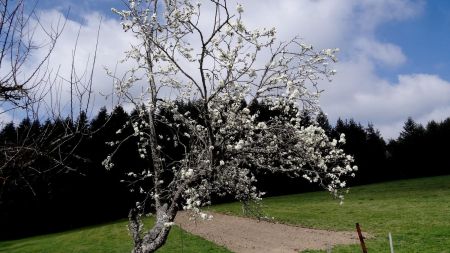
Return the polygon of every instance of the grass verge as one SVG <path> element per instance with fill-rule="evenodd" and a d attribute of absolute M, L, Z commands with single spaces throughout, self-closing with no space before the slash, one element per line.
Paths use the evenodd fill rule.
<path fill-rule="evenodd" d="M 117 222 L 59 233 L 39 236 L 19 240 L 7 241 L 0 241 L 0 252 L 17 253 L 106 253 L 120 253 L 131 252 L 132 246 L 131 238 L 128 236 L 127 225 L 128 221 L 125 220 Z M 200 252 L 217 253 L 231 253 L 226 248 L 218 246 L 197 236 L 193 235 L 182 230 L 175 226 L 171 231 L 167 243 L 157 252 L 166 253 L 174 253 L 178 252 L 187 253 L 196 253 Z M 148 223 L 154 222 L 149 219 Z"/>

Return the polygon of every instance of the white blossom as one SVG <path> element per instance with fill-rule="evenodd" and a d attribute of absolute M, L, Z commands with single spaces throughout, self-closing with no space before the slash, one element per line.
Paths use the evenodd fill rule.
<path fill-rule="evenodd" d="M 236 11 L 239 13 L 241 13 L 245 10 L 244 9 L 242 4 L 238 4 L 236 7 Z"/>
<path fill-rule="evenodd" d="M 173 222 L 165 222 L 164 225 L 166 227 L 170 227 L 176 224 Z"/>
<path fill-rule="evenodd" d="M 125 54 L 125 61 L 135 61 L 136 65 L 123 77 L 115 77 L 114 87 L 118 96 L 126 103 L 145 106 L 136 108 L 138 113 L 127 125 L 132 128 L 132 137 L 138 139 L 137 148 L 141 158 L 150 157 L 153 162 L 140 173 L 127 173 L 133 183 L 146 186 L 139 189 L 157 212 L 155 226 L 171 229 L 178 205 L 196 217 L 211 219 L 210 215 L 202 212 L 201 208 L 209 204 L 213 195 L 221 196 L 228 194 L 245 203 L 259 201 L 263 195 L 256 187 L 255 170 L 271 173 L 280 173 L 318 183 L 340 200 L 344 199 L 341 190 L 347 186 L 346 176 L 354 176 L 358 168 L 353 165 L 354 159 L 343 151 L 340 146 L 345 143 L 345 135 L 341 135 L 338 140 L 330 139 L 322 128 L 315 125 L 303 126 L 300 111 L 304 109 L 312 113 L 319 112 L 320 79 L 330 79 L 336 72 L 328 68 L 336 61 L 337 49 L 317 50 L 297 37 L 285 42 L 276 40 L 276 28 L 250 30 L 243 22 L 244 7 L 240 3 L 235 10 L 230 10 L 223 0 L 218 5 L 208 6 L 209 2 L 201 4 L 190 1 L 166 1 L 159 6 L 154 0 L 143 1 L 129 0 L 129 6 L 124 10 L 111 10 L 120 17 L 123 29 L 135 35 L 135 42 Z M 202 8 L 217 7 L 217 16 L 212 21 L 212 31 L 199 25 Z M 270 113 L 250 110 L 252 101 L 266 106 Z M 159 132 L 157 125 L 165 126 L 173 139 Z M 171 157 L 170 151 L 176 148 L 184 151 L 179 157 Z M 107 168 L 112 168 L 112 156 L 108 156 L 102 164 Z M 143 232 L 137 228 L 130 230 L 136 238 L 141 237 Z M 192 103 L 194 111 L 187 111 L 182 105 Z M 141 90 L 143 94 L 135 95 L 136 90 Z M 222 18 L 230 14 L 230 20 Z"/>

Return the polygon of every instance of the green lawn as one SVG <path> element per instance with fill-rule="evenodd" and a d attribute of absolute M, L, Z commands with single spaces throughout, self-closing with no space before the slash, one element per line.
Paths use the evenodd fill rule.
<path fill-rule="evenodd" d="M 122 253 L 131 252 L 132 244 L 126 226 L 128 222 L 124 220 L 118 222 L 65 232 L 34 237 L 12 241 L 0 241 L 0 252 L 17 253 L 113 253 Z M 169 238 L 165 246 L 158 251 L 162 253 L 170 253 L 174 252 L 193 253 L 203 252 L 216 253 L 231 253 L 227 249 L 218 246 L 197 236 L 188 233 L 174 226 L 169 235 Z"/>
<path fill-rule="evenodd" d="M 388 231 L 393 234 L 395 253 L 422 253 L 426 252 L 439 253 L 450 253 L 450 176 L 428 178 L 400 181 L 357 187 L 353 188 L 347 196 L 344 205 L 340 206 L 338 201 L 331 198 L 327 193 L 321 192 L 275 197 L 264 199 L 264 210 L 267 214 L 284 223 L 295 224 L 303 226 L 336 230 L 354 231 L 355 222 L 361 223 L 362 230 L 374 235 L 374 239 L 367 240 L 368 253 L 389 252 L 389 247 L 387 237 Z M 114 223 L 97 226 L 61 233 L 28 238 L 20 240 L 0 242 L 0 252 L 19 253 L 29 253 L 84 252 L 88 253 L 107 252 L 131 252 L 131 242 L 126 229 L 126 220 Z M 226 249 L 185 232 L 175 227 L 170 234 L 168 242 L 159 252 L 228 252 Z M 213 206 L 213 210 L 232 214 L 241 215 L 241 205 L 236 203 Z M 338 247 L 333 249 L 333 253 L 344 252 L 361 252 L 359 245 Z"/>
<path fill-rule="evenodd" d="M 388 232 L 392 233 L 394 244 L 395 253 L 420 253 L 428 252 L 439 253 L 450 253 L 450 176 L 437 177 L 389 182 L 352 188 L 341 207 L 337 200 L 333 200 L 327 193 L 321 192 L 275 197 L 264 199 L 263 203 L 265 213 L 281 222 L 309 227 L 337 230 L 355 231 L 355 223 L 359 222 L 363 230 L 375 236 L 375 238 L 366 241 L 369 253 L 382 252 L 389 252 Z M 241 206 L 235 203 L 213 206 L 213 210 L 232 214 L 241 215 Z M 359 245 L 333 248 L 333 253 L 342 252 L 361 252 Z"/>

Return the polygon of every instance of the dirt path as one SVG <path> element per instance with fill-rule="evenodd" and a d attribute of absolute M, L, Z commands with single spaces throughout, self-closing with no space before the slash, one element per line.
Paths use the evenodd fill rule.
<path fill-rule="evenodd" d="M 359 243 L 355 233 L 345 232 L 338 232 L 323 230 L 312 229 L 273 223 L 246 218 L 225 215 L 216 213 L 212 213 L 214 218 L 210 221 L 204 221 L 200 220 L 194 221 L 190 221 L 187 213 L 182 212 L 177 215 L 176 224 L 181 226 L 185 230 L 221 245 L 236 253 L 259 253 L 263 252 L 272 253 L 284 253 L 297 252 L 308 249 L 318 249 L 327 250 L 331 245 L 342 244 L 352 244 Z"/>

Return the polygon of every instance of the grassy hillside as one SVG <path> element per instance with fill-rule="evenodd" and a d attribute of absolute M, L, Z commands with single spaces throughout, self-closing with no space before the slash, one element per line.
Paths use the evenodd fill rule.
<path fill-rule="evenodd" d="M 395 253 L 450 252 L 450 176 L 445 176 L 392 182 L 357 187 L 353 188 L 347 196 L 344 204 L 340 206 L 337 200 L 333 200 L 328 194 L 321 192 L 268 198 L 263 201 L 265 213 L 284 223 L 294 224 L 309 227 L 339 230 L 355 231 L 355 223 L 359 222 L 363 230 L 377 237 L 367 241 L 368 253 L 389 252 L 388 231 L 393 234 Z M 241 209 L 240 204 L 232 203 L 212 207 L 217 211 L 241 215 Z M 359 245 L 334 248 L 332 252 L 361 252 Z"/>
<path fill-rule="evenodd" d="M 426 252 L 441 253 L 450 253 L 450 176 L 438 177 L 391 182 L 358 187 L 353 188 L 347 196 L 344 205 L 340 206 L 338 201 L 331 198 L 327 193 L 321 192 L 268 198 L 263 201 L 265 212 L 280 222 L 318 228 L 353 231 L 356 222 L 360 223 L 363 229 L 376 237 L 367 241 L 369 253 L 390 252 L 387 237 L 388 231 L 393 234 L 395 253 L 422 253 Z M 6 241 L 0 242 L 0 252 L 19 253 L 43 253 L 72 252 L 76 253 L 125 252 L 130 252 L 131 244 L 126 227 L 127 221 L 118 222 L 61 233 L 42 236 L 13 241 Z M 175 227 L 172 231 L 167 244 L 159 252 L 230 252 L 225 249 L 217 246 L 196 236 L 187 233 Z M 232 203 L 211 207 L 216 211 L 241 215 L 241 206 L 237 203 Z M 352 252 L 361 252 L 359 245 L 338 247 L 333 249 L 333 253 Z"/>
<path fill-rule="evenodd" d="M 0 252 L 17 253 L 118 253 L 122 253 L 131 252 L 132 244 L 126 226 L 128 222 L 124 220 L 118 222 L 66 232 L 35 237 L 12 241 L 0 241 Z M 182 252 L 187 253 L 207 252 L 214 253 L 228 253 L 231 252 L 210 242 L 181 230 L 177 227 L 174 227 L 169 235 L 169 239 L 165 246 L 158 251 L 162 253 Z"/>

